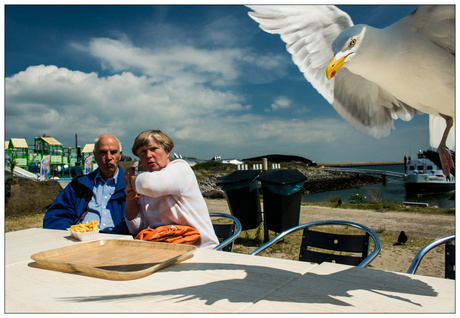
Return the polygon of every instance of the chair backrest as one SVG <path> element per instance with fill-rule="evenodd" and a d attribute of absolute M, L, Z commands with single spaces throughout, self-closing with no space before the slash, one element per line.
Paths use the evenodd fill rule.
<path fill-rule="evenodd" d="M 236 227 L 235 223 L 231 223 L 233 224 L 213 224 L 213 227 L 217 237 L 218 237 L 219 241 L 222 242 L 226 239 L 232 236 L 235 232 Z M 229 242 L 231 243 L 224 247 L 220 250 L 232 252 L 233 247 L 233 242 Z"/>
<path fill-rule="evenodd" d="M 238 237 L 241 232 L 242 226 L 239 220 L 235 217 L 231 215 L 223 213 L 210 213 L 211 218 L 212 217 L 227 218 L 232 220 L 234 222 L 227 224 L 219 224 L 213 223 L 213 227 L 217 237 L 219 238 L 220 244 L 213 249 L 215 250 L 220 250 L 230 252 L 232 252 L 234 242 Z"/>
<path fill-rule="evenodd" d="M 320 263 L 325 261 L 330 262 L 334 262 L 362 267 L 366 266 L 379 254 L 381 247 L 381 243 L 376 233 L 366 226 L 354 222 L 338 220 L 326 220 L 322 221 L 318 221 L 302 224 L 287 230 L 283 232 L 251 253 L 251 255 L 255 255 L 259 253 L 283 238 L 288 235 L 299 230 L 304 230 L 300 251 L 299 260 Z M 337 225 L 356 228 L 363 231 L 363 235 L 350 235 L 313 231 L 309 228 L 320 226 L 329 226 L 331 225 Z M 374 249 L 369 254 L 369 247 L 370 237 L 374 242 Z M 345 252 L 338 255 L 329 253 L 326 250 Z M 312 251 L 310 247 L 318 248 Z"/>
<path fill-rule="evenodd" d="M 445 278 L 455 279 L 455 245 L 452 243 L 455 239 L 455 235 L 451 235 L 449 236 L 443 237 L 433 241 L 425 246 L 417 253 L 408 270 L 407 273 L 411 274 L 415 274 L 418 268 L 423 257 L 431 250 L 436 247 L 440 245 L 445 244 Z"/>
<path fill-rule="evenodd" d="M 354 235 L 331 233 L 321 232 L 310 230 L 309 228 L 305 228 L 303 234 L 300 251 L 299 260 L 320 263 L 325 261 L 357 266 L 368 256 L 370 236 L 366 231 L 363 235 Z M 337 255 L 337 252 L 345 252 L 346 254 L 341 253 Z M 335 253 L 330 252 L 335 251 Z"/>
<path fill-rule="evenodd" d="M 450 241 L 446 243 L 445 248 L 445 278 L 454 279 L 455 279 L 455 246 L 452 241 Z"/>

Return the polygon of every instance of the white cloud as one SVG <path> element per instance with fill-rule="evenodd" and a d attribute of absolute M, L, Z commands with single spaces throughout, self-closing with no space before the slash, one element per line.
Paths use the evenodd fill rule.
<path fill-rule="evenodd" d="M 272 110 L 283 109 L 289 108 L 291 106 L 292 102 L 290 99 L 285 96 L 278 96 L 271 105 L 271 108 Z"/>
<path fill-rule="evenodd" d="M 243 97 L 236 94 L 211 89 L 189 80 L 179 79 L 158 83 L 147 76 L 137 76 L 128 72 L 102 78 L 93 73 L 89 74 L 57 67 L 41 65 L 30 67 L 26 70 L 6 79 L 6 127 L 11 137 L 24 138 L 39 136 L 44 133 L 53 136 L 67 146 L 73 146 L 74 135 L 77 133 L 82 143 L 91 143 L 94 138 L 101 133 L 110 132 L 118 136 L 124 145 L 125 152 L 130 149 L 133 139 L 143 130 L 155 128 L 163 129 L 177 140 L 177 144 L 184 148 L 182 153 L 193 152 L 196 156 L 203 151 L 205 156 L 215 151 L 229 155 L 239 148 L 252 147 L 259 150 L 270 142 L 275 149 L 288 144 L 296 145 L 335 139 L 334 133 L 319 134 L 321 123 L 268 117 L 247 113 L 249 106 L 245 106 Z M 197 149 L 197 145 L 204 145 L 210 149 Z"/>
<path fill-rule="evenodd" d="M 194 47 L 177 44 L 170 47 L 161 47 L 154 49 L 136 47 L 130 43 L 106 38 L 98 38 L 90 40 L 89 47 L 89 52 L 95 57 L 99 58 L 104 66 L 116 72 L 129 70 L 133 70 L 149 76 L 156 80 L 161 81 L 179 77 L 185 77 L 191 74 L 195 77 L 195 81 L 205 82 L 209 82 L 215 85 L 229 84 L 229 82 L 234 81 L 239 75 L 237 63 L 242 60 L 246 53 L 240 49 L 217 49 L 213 50 L 199 49 Z"/>

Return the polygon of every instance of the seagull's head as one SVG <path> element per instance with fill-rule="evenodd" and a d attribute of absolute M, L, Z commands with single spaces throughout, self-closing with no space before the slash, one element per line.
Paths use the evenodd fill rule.
<path fill-rule="evenodd" d="M 338 35 L 332 44 L 332 49 L 334 53 L 334 57 L 328 66 L 326 71 L 326 75 L 328 79 L 333 78 L 341 67 L 352 60 L 358 51 L 360 46 L 363 41 L 366 30 L 366 25 L 355 25 L 345 30 Z"/>

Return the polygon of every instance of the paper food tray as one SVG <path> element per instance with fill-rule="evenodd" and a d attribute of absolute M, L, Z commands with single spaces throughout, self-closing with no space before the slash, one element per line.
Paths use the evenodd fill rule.
<path fill-rule="evenodd" d="M 74 231 L 69 228 L 70 229 L 68 229 L 71 236 L 81 241 L 85 241 L 96 240 L 99 238 L 99 231 L 95 231 L 79 232 Z"/>

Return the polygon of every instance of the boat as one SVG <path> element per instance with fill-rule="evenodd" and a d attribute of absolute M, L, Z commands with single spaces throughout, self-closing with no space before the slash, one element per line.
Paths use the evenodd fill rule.
<path fill-rule="evenodd" d="M 406 191 L 406 195 L 411 196 L 429 195 L 449 193 L 455 191 L 455 177 L 452 173 L 448 179 L 444 174 L 442 170 L 438 152 L 433 150 L 427 150 L 425 151 L 419 151 L 417 159 L 405 158 L 404 162 L 405 174 L 403 180 Z M 455 160 L 455 153 L 451 152 L 454 162 Z"/>

